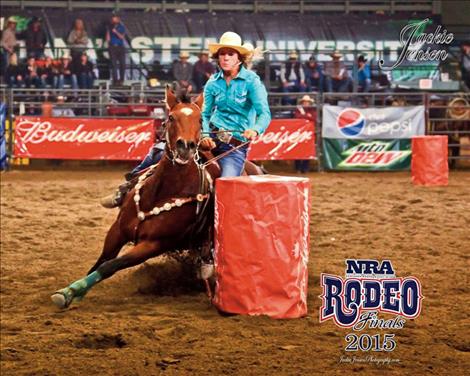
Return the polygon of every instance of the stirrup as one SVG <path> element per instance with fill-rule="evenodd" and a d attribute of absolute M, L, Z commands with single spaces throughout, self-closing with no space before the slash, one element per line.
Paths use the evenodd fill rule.
<path fill-rule="evenodd" d="M 114 208 L 120 206 L 122 202 L 121 195 L 119 194 L 114 193 L 104 197 L 100 200 L 100 204 L 104 207 L 109 209 Z"/>

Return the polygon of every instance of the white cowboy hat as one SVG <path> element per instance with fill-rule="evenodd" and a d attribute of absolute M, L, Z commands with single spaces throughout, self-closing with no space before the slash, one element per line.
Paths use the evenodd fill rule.
<path fill-rule="evenodd" d="M 213 55 L 217 53 L 221 48 L 230 48 L 235 50 L 243 56 L 252 53 L 252 52 L 247 45 L 242 45 L 242 41 L 241 36 L 234 32 L 228 31 L 223 34 L 220 38 L 219 43 L 212 43 L 208 45 L 209 50 Z"/>
<path fill-rule="evenodd" d="M 304 95 L 299 101 L 299 103 L 304 102 L 309 102 L 313 104 L 315 102 L 313 98 L 312 98 L 308 95 Z"/>
<path fill-rule="evenodd" d="M 291 59 L 297 59 L 298 57 L 298 55 L 296 51 L 290 51 L 288 56 L 290 60 Z"/>
<path fill-rule="evenodd" d="M 341 58 L 343 55 L 337 50 L 334 51 L 334 52 L 329 55 L 333 58 L 338 57 L 336 58 Z"/>
<path fill-rule="evenodd" d="M 12 16 L 7 19 L 7 23 L 13 23 L 17 24 L 18 22 L 15 17 Z"/>
<path fill-rule="evenodd" d="M 187 51 L 181 51 L 179 55 L 180 58 L 189 58 L 190 55 L 189 54 Z"/>

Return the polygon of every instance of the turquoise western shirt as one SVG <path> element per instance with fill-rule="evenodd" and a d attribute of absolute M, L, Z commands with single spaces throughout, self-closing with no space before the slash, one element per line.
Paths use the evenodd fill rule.
<path fill-rule="evenodd" d="M 267 99 L 267 93 L 265 88 L 257 74 L 243 67 L 242 66 L 238 74 L 227 86 L 222 70 L 211 76 L 205 86 L 204 93 L 204 102 L 202 114 L 203 124 L 203 132 L 211 132 L 209 123 L 220 129 L 231 131 L 243 131 L 240 133 L 234 133 L 233 136 L 240 140 L 245 140 L 242 136 L 242 132 L 247 129 L 252 129 L 262 134 L 268 126 L 271 120 L 271 116 Z"/>

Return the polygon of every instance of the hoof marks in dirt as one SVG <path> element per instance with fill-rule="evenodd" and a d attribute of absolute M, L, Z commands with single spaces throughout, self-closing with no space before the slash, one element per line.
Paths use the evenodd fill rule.
<path fill-rule="evenodd" d="M 4 361 L 17 361 L 21 360 L 21 356 L 19 352 L 19 351 L 14 348 L 10 348 L 8 347 L 1 350 L 1 359 Z"/>
<path fill-rule="evenodd" d="M 125 347 L 128 343 L 122 336 L 122 334 L 113 335 L 107 334 L 84 334 L 82 339 L 75 342 L 74 346 L 77 348 L 98 349 L 121 348 Z"/>
<path fill-rule="evenodd" d="M 155 362 L 157 363 L 155 364 L 163 370 L 165 370 L 170 365 L 179 363 L 181 360 L 173 358 L 167 357 L 168 358 L 164 358 L 159 361 Z"/>
<path fill-rule="evenodd" d="M 452 348 L 458 351 L 463 352 L 470 352 L 470 343 L 466 343 L 462 341 L 450 341 L 445 343 Z"/>

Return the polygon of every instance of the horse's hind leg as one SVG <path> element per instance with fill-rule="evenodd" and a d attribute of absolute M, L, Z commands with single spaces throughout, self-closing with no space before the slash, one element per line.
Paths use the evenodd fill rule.
<path fill-rule="evenodd" d="M 88 291 L 92 287 L 99 282 L 110 277 L 115 273 L 120 270 L 134 266 L 142 263 L 150 258 L 157 256 L 161 253 L 161 247 L 159 242 L 153 241 L 143 241 L 137 245 L 128 253 L 122 256 L 104 262 L 94 271 L 85 277 L 72 283 L 67 287 L 54 293 L 51 297 L 52 301 L 60 308 L 65 308 L 69 306 L 74 299 L 81 299 Z"/>
<path fill-rule="evenodd" d="M 124 236 L 120 230 L 119 226 L 119 222 L 117 219 L 112 225 L 109 230 L 106 236 L 102 252 L 100 256 L 92 268 L 88 271 L 87 275 L 88 275 L 95 271 L 102 263 L 115 258 L 119 253 L 122 247 L 126 244 L 127 240 Z"/>

